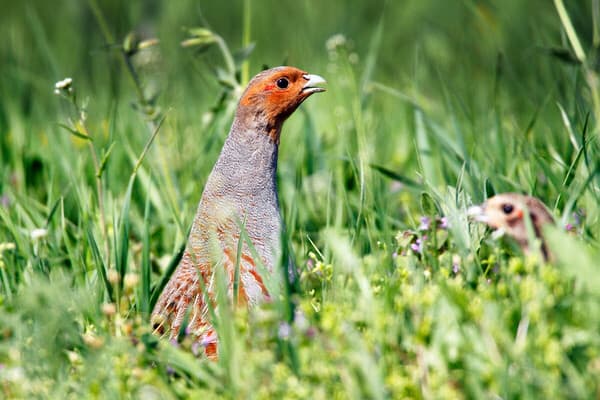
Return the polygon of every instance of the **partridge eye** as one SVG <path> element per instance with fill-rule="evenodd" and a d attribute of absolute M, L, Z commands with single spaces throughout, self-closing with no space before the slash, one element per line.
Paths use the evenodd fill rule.
<path fill-rule="evenodd" d="M 514 208 L 512 204 L 503 204 L 502 207 L 503 212 L 508 215 L 509 214 L 511 214 L 513 212 Z"/>
<path fill-rule="evenodd" d="M 288 87 L 289 83 L 289 81 L 285 78 L 279 78 L 276 83 L 279 88 L 284 89 Z"/>

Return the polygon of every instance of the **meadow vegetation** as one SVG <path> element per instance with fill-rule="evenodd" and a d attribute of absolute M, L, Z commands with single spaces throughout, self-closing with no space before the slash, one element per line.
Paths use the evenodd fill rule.
<path fill-rule="evenodd" d="M 0 34 L 0 398 L 110 398 L 461 399 L 598 398 L 600 394 L 600 156 L 600 83 L 599 79 L 600 7 L 599 0 L 409 1 L 338 0 L 313 2 L 263 0 L 122 2 L 117 0 L 1 2 Z M 327 92 L 309 99 L 283 127 L 277 180 L 290 253 L 299 271 L 299 281 L 286 285 L 283 273 L 269 278 L 274 299 L 253 310 L 231 306 L 225 296 L 218 297 L 221 312 L 214 320 L 220 339 L 220 358 L 214 363 L 183 332 L 175 342 L 153 336 L 148 316 L 161 288 L 177 264 L 205 182 L 228 131 L 239 95 L 250 78 L 263 66 L 293 65 L 328 79 Z M 557 260 L 546 264 L 537 253 L 526 255 L 508 238 L 495 238 L 486 228 L 467 219 L 466 208 L 495 194 L 510 191 L 533 194 L 546 203 L 558 222 L 547 238 Z"/>

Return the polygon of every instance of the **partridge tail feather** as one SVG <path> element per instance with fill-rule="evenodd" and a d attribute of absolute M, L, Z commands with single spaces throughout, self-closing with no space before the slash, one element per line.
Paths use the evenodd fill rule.
<path fill-rule="evenodd" d="M 168 335 L 171 340 L 177 338 L 187 315 L 187 322 L 186 331 L 194 335 L 194 341 L 203 344 L 206 354 L 211 358 L 216 356 L 217 340 L 216 333 L 207 319 L 208 311 L 200 288 L 206 286 L 208 273 L 204 269 L 196 267 L 191 261 L 187 251 L 179 266 L 164 289 L 157 302 L 152 313 L 152 321 L 154 332 L 161 335 Z M 199 281 L 202 277 L 204 286 Z"/>

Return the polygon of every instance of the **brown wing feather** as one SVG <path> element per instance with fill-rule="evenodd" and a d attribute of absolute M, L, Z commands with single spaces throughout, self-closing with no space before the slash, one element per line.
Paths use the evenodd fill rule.
<path fill-rule="evenodd" d="M 163 291 L 154 308 L 152 316 L 155 332 L 162 335 L 168 335 L 170 339 L 175 339 L 178 335 L 186 315 L 189 311 L 187 329 L 193 336 L 195 341 L 204 345 L 206 354 L 210 357 L 216 357 L 217 339 L 215 332 L 209 320 L 209 310 L 205 300 L 213 301 L 214 297 L 212 281 L 213 277 L 213 268 L 206 265 L 193 262 L 194 257 L 186 250 L 178 267 Z M 260 275 L 256 270 L 255 263 L 245 247 L 240 258 L 240 270 L 239 303 L 255 304 L 257 293 L 262 297 L 268 295 L 266 288 Z M 224 256 L 217 268 L 224 268 L 227 281 L 229 297 L 233 292 L 233 284 L 236 260 L 236 253 L 225 246 L 222 251 Z M 203 295 L 202 286 L 209 292 Z M 213 304 L 217 313 L 217 306 Z"/>

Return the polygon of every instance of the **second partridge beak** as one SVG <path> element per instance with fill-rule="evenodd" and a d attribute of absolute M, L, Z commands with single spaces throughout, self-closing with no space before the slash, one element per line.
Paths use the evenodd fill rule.
<path fill-rule="evenodd" d="M 469 207 L 467 211 L 467 216 L 478 222 L 480 222 L 487 223 L 489 219 L 487 215 L 485 214 L 485 210 L 484 206 L 476 205 Z"/>

